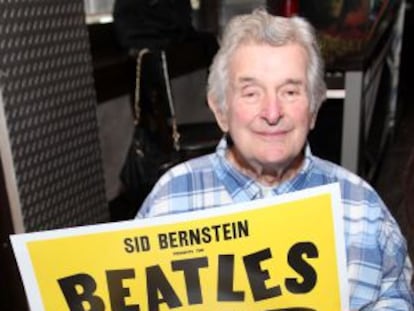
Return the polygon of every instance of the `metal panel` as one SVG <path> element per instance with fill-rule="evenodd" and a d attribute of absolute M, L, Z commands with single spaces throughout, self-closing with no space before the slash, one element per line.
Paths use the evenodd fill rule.
<path fill-rule="evenodd" d="M 363 73 L 358 71 L 351 71 L 346 73 L 345 83 L 346 89 L 346 94 L 344 106 L 343 128 L 342 132 L 343 134 L 341 150 L 341 164 L 346 168 L 354 172 L 358 172 L 360 154 L 361 134 L 361 127 L 362 117 L 361 117 L 363 102 L 362 94 L 363 80 Z"/>
<path fill-rule="evenodd" d="M 25 232 L 103 222 L 109 219 L 105 195 L 103 173 L 96 115 L 96 96 L 93 85 L 88 35 L 85 23 L 84 5 L 82 0 L 0 0 L 0 73 L 3 111 L 6 124 L 8 142 L 2 141 L 2 155 L 10 149 L 15 178 L 6 173 L 9 191 L 12 187 L 14 181 L 19 198 L 10 209 L 20 209 L 13 220 L 16 227 L 21 223 Z M 20 213 L 22 220 L 15 219 Z"/>

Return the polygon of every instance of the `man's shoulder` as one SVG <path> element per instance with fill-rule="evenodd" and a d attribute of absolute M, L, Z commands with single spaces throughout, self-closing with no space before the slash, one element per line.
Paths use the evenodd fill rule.
<path fill-rule="evenodd" d="M 145 201 L 140 210 L 140 217 L 146 217 L 177 213 L 208 208 L 214 206 L 218 206 L 222 203 L 221 199 L 226 196 L 224 187 L 219 181 L 214 169 L 214 154 L 210 154 L 192 159 L 179 164 L 167 171 L 158 181 Z"/>
<path fill-rule="evenodd" d="M 170 196 L 178 193 L 189 196 L 194 192 L 204 191 L 217 185 L 217 176 L 214 167 L 214 154 L 209 154 L 185 161 L 173 167 L 169 170 L 161 177 L 153 188 L 152 193 L 156 193 L 157 197 Z"/>
<path fill-rule="evenodd" d="M 214 174 L 214 169 L 213 165 L 215 154 L 209 154 L 190 159 L 180 163 L 176 165 L 170 169 L 162 176 L 158 182 L 160 184 L 174 182 L 182 182 L 186 179 L 191 178 L 202 178 Z"/>
<path fill-rule="evenodd" d="M 325 181 L 332 183 L 337 182 L 340 187 L 342 205 L 344 216 L 349 226 L 349 230 L 362 230 L 362 228 L 368 228 L 374 232 L 385 222 L 394 224 L 394 221 L 388 209 L 379 195 L 373 187 L 365 180 L 349 170 L 337 164 L 315 157 L 313 165 L 311 170 L 312 174 L 325 176 Z"/>
<path fill-rule="evenodd" d="M 376 201 L 380 200 L 378 195 L 371 185 L 366 180 L 355 173 L 335 163 L 313 156 L 313 163 L 311 173 L 316 176 L 322 176 L 330 182 L 338 182 L 340 185 L 343 199 L 349 201 Z"/>
<path fill-rule="evenodd" d="M 323 159 L 313 155 L 312 160 L 311 173 L 325 176 L 327 178 L 340 182 L 344 182 L 358 185 L 358 186 L 362 184 L 366 184 L 366 181 L 355 173 L 338 164 L 335 163 L 328 160 Z"/>

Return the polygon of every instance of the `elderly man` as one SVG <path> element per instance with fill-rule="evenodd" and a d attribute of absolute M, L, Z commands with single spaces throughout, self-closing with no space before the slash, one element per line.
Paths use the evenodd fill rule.
<path fill-rule="evenodd" d="M 410 286 L 412 269 L 407 253 L 406 244 L 397 224 L 377 194 L 367 183 L 347 170 L 312 155 L 307 144 L 308 133 L 314 126 L 317 114 L 326 92 L 323 63 L 312 27 L 303 19 L 296 17 L 292 18 L 274 17 L 261 10 L 257 10 L 251 14 L 235 17 L 225 29 L 220 48 L 212 64 L 208 84 L 208 102 L 224 135 L 215 153 L 190 160 L 171 169 L 160 179 L 139 210 L 137 217 L 142 218 L 212 208 L 223 208 L 231 204 L 277 195 L 336 182 L 340 184 L 345 224 L 345 235 L 351 310 L 413 310 L 413 296 Z"/>

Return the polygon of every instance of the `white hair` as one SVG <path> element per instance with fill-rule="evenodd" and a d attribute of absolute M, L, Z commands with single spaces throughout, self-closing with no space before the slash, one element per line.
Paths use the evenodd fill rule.
<path fill-rule="evenodd" d="M 325 98 L 326 94 L 326 85 L 324 79 L 324 64 L 316 38 L 314 28 L 304 18 L 298 17 L 293 17 L 289 18 L 271 15 L 263 9 L 258 9 L 249 14 L 236 16 L 230 20 L 223 33 L 222 39 L 220 43 L 220 48 L 213 60 L 210 70 L 207 89 L 208 95 L 216 101 L 222 110 L 226 108 L 226 90 L 229 85 L 229 68 L 230 60 L 235 51 L 239 46 L 249 43 L 268 44 L 274 46 L 281 46 L 292 43 L 298 44 L 304 48 L 308 56 L 307 79 L 309 102 L 310 100 L 310 112 L 316 114 Z"/>

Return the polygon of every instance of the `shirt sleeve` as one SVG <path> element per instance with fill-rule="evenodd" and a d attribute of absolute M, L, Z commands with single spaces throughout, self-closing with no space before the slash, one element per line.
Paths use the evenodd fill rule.
<path fill-rule="evenodd" d="M 406 242 L 399 229 L 397 224 L 393 218 L 388 218 L 382 225 L 379 240 L 379 244 L 382 250 L 382 277 L 379 297 L 372 307 L 366 310 L 414 310 L 414 299 L 411 284 L 412 272 L 412 265 L 408 256 Z"/>
<path fill-rule="evenodd" d="M 160 182 L 158 182 L 146 198 L 139 209 L 135 217 L 137 219 L 147 218 L 152 217 L 159 216 L 163 214 L 168 214 L 169 210 L 168 209 L 168 201 L 163 199 L 163 197 L 160 193 Z"/>

